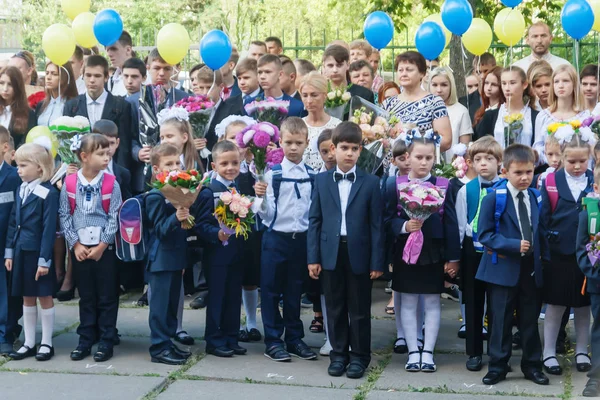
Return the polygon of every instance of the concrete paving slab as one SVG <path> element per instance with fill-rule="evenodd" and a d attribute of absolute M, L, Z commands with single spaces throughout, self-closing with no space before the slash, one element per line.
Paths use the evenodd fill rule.
<path fill-rule="evenodd" d="M 462 394 L 440 393 L 400 392 L 402 391 L 381 391 L 377 390 L 369 393 L 367 397 L 368 400 L 449 400 L 513 400 L 522 399 L 524 397 L 499 395 L 474 395 Z M 559 398 L 548 397 L 544 397 L 544 399 L 551 400 L 557 399 Z"/>

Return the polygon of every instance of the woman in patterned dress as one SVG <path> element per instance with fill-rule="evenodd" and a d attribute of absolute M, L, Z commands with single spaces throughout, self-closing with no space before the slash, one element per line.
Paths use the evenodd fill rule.
<path fill-rule="evenodd" d="M 434 130 L 442 137 L 441 144 L 441 152 L 449 150 L 452 140 L 452 131 L 445 103 L 441 98 L 426 91 L 421 87 L 421 83 L 426 74 L 427 70 L 425 59 L 419 52 L 407 51 L 397 56 L 395 63 L 398 83 L 403 89 L 402 94 L 386 99 L 383 103 L 383 108 L 400 119 L 405 127 L 416 127 L 423 133 L 430 129 Z"/>

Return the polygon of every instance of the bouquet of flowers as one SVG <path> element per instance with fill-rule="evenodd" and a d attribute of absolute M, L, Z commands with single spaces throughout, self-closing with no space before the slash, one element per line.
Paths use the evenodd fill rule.
<path fill-rule="evenodd" d="M 441 164 L 435 164 L 433 168 L 433 175 L 439 177 L 443 177 L 449 179 L 456 177 L 460 178 L 464 177 L 464 171 L 460 170 L 455 166 L 455 162 L 447 163 L 442 160 Z M 462 172 L 462 176 L 458 175 Z"/>
<path fill-rule="evenodd" d="M 434 165 L 434 171 L 436 176 L 444 177 L 450 179 L 455 177 L 460 179 L 464 177 L 468 169 L 468 166 L 464 158 L 464 154 L 465 155 L 468 148 L 464 143 L 458 143 L 452 147 L 449 153 L 455 157 L 451 163 L 447 163 L 442 159 L 442 163 Z M 446 153 L 446 157 L 450 154 Z"/>
<path fill-rule="evenodd" d="M 324 106 L 325 106 L 325 112 L 331 116 L 342 120 L 347 111 L 347 106 L 352 97 L 352 95 L 347 90 L 353 85 L 351 84 L 343 88 L 333 89 L 330 81 L 328 81 L 328 91 Z"/>
<path fill-rule="evenodd" d="M 354 110 L 353 116 L 348 121 L 358 124 L 361 129 L 363 138 L 363 149 L 356 164 L 362 169 L 372 174 L 387 160 L 391 150 L 391 141 L 387 134 L 390 132 L 391 127 L 387 120 L 381 116 L 374 117 L 374 112 L 369 112 L 364 106 Z M 384 167 L 387 169 L 389 163 Z"/>
<path fill-rule="evenodd" d="M 215 103 L 206 96 L 199 95 L 197 96 L 191 96 L 183 99 L 176 103 L 174 107 L 180 107 L 185 109 L 189 114 L 189 121 L 192 127 L 193 139 L 201 139 L 205 138 L 212 111 L 215 105 Z M 207 159 L 211 152 L 206 148 L 201 151 L 200 157 Z"/>
<path fill-rule="evenodd" d="M 598 268 L 600 265 L 600 233 L 596 233 L 595 235 L 590 235 L 590 242 L 586 246 L 586 250 L 588 253 L 588 258 L 594 268 Z"/>
<path fill-rule="evenodd" d="M 29 106 L 32 110 L 35 110 L 37 105 L 45 99 L 45 91 L 41 91 L 32 94 L 27 98 Z"/>
<path fill-rule="evenodd" d="M 284 118 L 288 115 L 289 105 L 290 102 L 286 100 L 277 100 L 271 97 L 264 99 L 257 99 L 250 103 L 244 106 L 247 114 L 254 119 L 261 122 L 267 122 L 279 127 Z"/>
<path fill-rule="evenodd" d="M 587 118 L 585 126 L 580 120 L 573 120 L 569 122 L 556 122 L 548 125 L 547 130 L 548 134 L 554 136 L 558 141 L 560 145 L 568 143 L 573 139 L 573 135 L 579 135 L 581 140 L 593 147 L 597 141 L 596 135 L 588 124 L 586 124 L 591 122 Z"/>
<path fill-rule="evenodd" d="M 52 185 L 65 175 L 69 164 L 79 164 L 79 160 L 72 147 L 74 138 L 90 132 L 90 124 L 88 119 L 82 116 L 71 117 L 63 116 L 51 122 L 50 129 L 58 140 L 58 148 L 57 152 L 60 157 L 62 164 L 51 180 Z M 78 149 L 78 146 L 73 147 Z"/>
<path fill-rule="evenodd" d="M 264 172 L 265 174 L 272 169 L 274 165 L 279 164 L 283 161 L 284 155 L 283 149 L 279 148 L 274 148 L 276 149 L 267 150 L 266 159 L 266 166 Z M 255 163 L 252 161 L 249 166 L 248 169 L 254 177 L 257 177 L 258 175 Z"/>
<path fill-rule="evenodd" d="M 515 114 L 506 115 L 503 120 L 505 124 L 504 131 L 504 142 L 505 148 L 518 141 L 518 139 L 523 129 L 523 121 L 524 117 L 522 113 L 513 113 Z"/>
<path fill-rule="evenodd" d="M 596 116 L 592 116 L 587 118 L 583 121 L 582 122 L 581 127 L 589 127 L 596 136 L 596 137 L 600 137 L 600 115 Z"/>
<path fill-rule="evenodd" d="M 250 198 L 239 194 L 233 187 L 230 191 L 222 192 L 215 208 L 214 214 L 221 228 L 226 234 L 231 235 L 235 234 L 236 237 L 242 236 L 246 240 L 250 231 L 252 226 L 255 224 L 254 213 L 251 208 L 254 203 Z M 227 241 L 223 242 L 224 246 L 229 245 Z"/>
<path fill-rule="evenodd" d="M 236 135 L 236 141 L 239 147 L 243 149 L 246 148 L 254 155 L 254 162 L 257 174 L 257 178 L 259 182 L 264 182 L 264 176 L 267 165 L 266 155 L 267 157 L 267 148 L 270 143 L 279 141 L 279 131 L 276 125 L 266 122 L 259 122 L 259 123 L 249 126 Z"/>
<path fill-rule="evenodd" d="M 156 179 L 152 184 L 153 188 L 159 189 L 165 197 L 175 208 L 184 207 L 189 209 L 196 199 L 201 189 L 202 176 L 196 169 L 184 171 L 165 171 L 157 174 Z M 183 229 L 190 229 L 194 226 L 195 218 L 191 214 L 188 219 L 183 221 L 181 225 Z"/>
<path fill-rule="evenodd" d="M 410 218 L 423 222 L 433 214 L 440 210 L 444 202 L 444 195 L 441 189 L 428 182 L 408 182 L 398 185 L 398 203 Z M 410 233 L 404 248 L 403 255 L 403 260 L 408 264 L 416 264 L 421 252 L 424 240 L 422 230 Z"/>

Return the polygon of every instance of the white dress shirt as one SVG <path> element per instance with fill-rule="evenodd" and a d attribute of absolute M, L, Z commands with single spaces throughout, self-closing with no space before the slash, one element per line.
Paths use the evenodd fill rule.
<path fill-rule="evenodd" d="M 523 228 L 522 230 L 523 223 L 520 219 L 518 206 L 519 202 L 518 195 L 521 191 L 517 189 L 508 181 L 507 187 L 512 197 L 513 201 L 518 222 L 519 222 L 519 228 L 522 235 L 523 235 Z M 525 221 L 531 225 L 531 207 L 528 190 L 523 191 L 524 196 L 523 200 L 526 206 L 529 221 Z M 532 230 L 533 233 L 533 227 Z"/>
<path fill-rule="evenodd" d="M 577 202 L 582 192 L 587 189 L 588 185 L 588 178 L 585 173 L 579 177 L 575 177 L 571 175 L 565 170 L 565 174 L 568 185 L 572 195 L 575 202 Z"/>
<path fill-rule="evenodd" d="M 464 184 L 459 190 L 455 202 L 455 206 L 458 225 L 459 229 L 459 232 L 461 247 L 464 240 L 465 236 L 472 238 L 473 236 L 473 222 L 475 221 L 468 222 L 467 188 L 467 182 L 463 182 Z M 496 176 L 491 182 L 487 181 L 480 177 L 477 177 L 480 183 L 479 187 L 481 193 L 481 183 L 495 183 L 498 179 Z"/>
<path fill-rule="evenodd" d="M 52 98 L 47 106 L 38 118 L 37 123 L 38 125 L 47 126 L 51 126 L 52 122 L 63 115 L 65 102 L 64 98 L 56 97 L 58 98 Z"/>
<path fill-rule="evenodd" d="M 216 175 L 215 173 L 215 178 L 218 182 L 222 183 L 225 187 L 229 188 L 234 182 L 235 181 L 231 181 L 224 178 L 217 173 Z"/>
<path fill-rule="evenodd" d="M 346 214 L 350 192 L 351 190 L 352 184 L 351 180 L 343 179 L 338 181 L 338 187 L 340 198 L 340 200 L 342 219 L 340 232 L 340 236 L 347 236 Z M 345 173 L 336 166 L 336 173 L 347 174 L 354 173 L 356 176 L 356 165 L 352 169 Z"/>
<path fill-rule="evenodd" d="M 571 65 L 568 61 L 560 57 L 555 56 L 548 52 L 544 56 L 540 58 L 536 57 L 533 53 L 526 57 L 520 60 L 516 61 L 513 65 L 518 67 L 522 69 L 527 72 L 529 68 L 534 61 L 543 60 L 547 61 L 551 66 L 554 71 L 558 66 L 566 64 Z"/>
<path fill-rule="evenodd" d="M 92 99 L 86 91 L 86 100 L 88 117 L 92 130 L 94 125 L 98 120 L 102 119 L 103 110 L 108 96 L 108 92 L 104 90 L 102 94 L 95 100 Z"/>
<path fill-rule="evenodd" d="M 121 68 L 118 68 L 109 80 L 108 85 L 109 90 L 113 95 L 118 96 L 126 96 L 127 92 L 124 81 Z"/>
<path fill-rule="evenodd" d="M 272 171 L 268 171 L 265 176 L 267 184 L 267 191 L 265 201 L 263 201 L 258 211 L 263 223 L 266 227 L 270 227 L 274 218 L 276 219 L 272 229 L 279 232 L 290 233 L 306 232 L 308 229 L 308 218 L 311 201 L 311 197 L 312 187 L 310 181 L 302 183 L 286 182 L 282 180 L 277 205 L 277 216 L 275 217 L 275 198 L 272 186 L 273 176 Z M 282 178 L 295 179 L 299 180 L 304 179 L 309 179 L 309 175 L 303 162 L 296 164 L 284 158 L 281 164 L 282 170 Z M 299 199 L 294 187 L 296 184 L 300 195 Z"/>
<path fill-rule="evenodd" d="M 35 180 L 28 182 L 23 182 L 20 187 L 20 191 L 19 194 L 22 200 L 22 205 L 26 200 L 29 196 L 33 192 L 37 185 L 41 183 L 41 179 L 35 179 Z"/>
<path fill-rule="evenodd" d="M 257 97 L 260 92 L 260 88 L 259 86 L 256 90 L 249 94 L 242 94 L 243 98 L 243 101 L 245 101 L 247 97 L 252 98 Z"/>
<path fill-rule="evenodd" d="M 1 125 L 8 129 L 12 118 L 12 114 L 11 107 L 10 105 L 5 107 L 4 112 L 0 113 L 0 125 Z"/>

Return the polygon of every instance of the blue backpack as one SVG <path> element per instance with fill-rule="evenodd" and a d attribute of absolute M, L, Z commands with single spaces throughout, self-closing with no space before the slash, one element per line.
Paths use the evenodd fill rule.
<path fill-rule="evenodd" d="M 488 194 L 494 192 L 496 197 L 496 203 L 494 215 L 495 225 L 495 231 L 498 232 L 499 231 L 500 219 L 502 215 L 506 208 L 508 190 L 507 185 L 508 179 L 501 179 L 488 190 Z M 533 188 L 528 189 L 535 195 L 539 211 L 541 210 L 542 202 L 541 194 L 538 190 Z M 498 255 L 496 251 L 492 251 L 492 263 L 497 265 L 498 261 Z"/>
<path fill-rule="evenodd" d="M 123 202 L 118 214 L 118 233 L 115 240 L 116 246 L 116 254 L 119 259 L 124 262 L 135 262 L 144 260 L 147 253 L 150 236 L 150 226 L 145 226 L 148 221 L 145 210 L 145 201 L 150 192 L 147 192 L 131 198 Z"/>
<path fill-rule="evenodd" d="M 274 216 L 271 224 L 268 230 L 272 230 L 277 217 L 277 207 L 278 199 L 280 192 L 281 182 L 293 182 L 296 195 L 298 199 L 301 197 L 299 189 L 298 184 L 306 183 L 310 182 L 311 186 L 311 193 L 314 186 L 314 180 L 316 173 L 311 167 L 305 164 L 306 171 L 310 177 L 302 179 L 284 178 L 282 175 L 282 169 L 281 164 L 276 164 L 271 168 L 272 174 L 272 186 L 274 194 L 275 200 L 275 207 Z"/>

